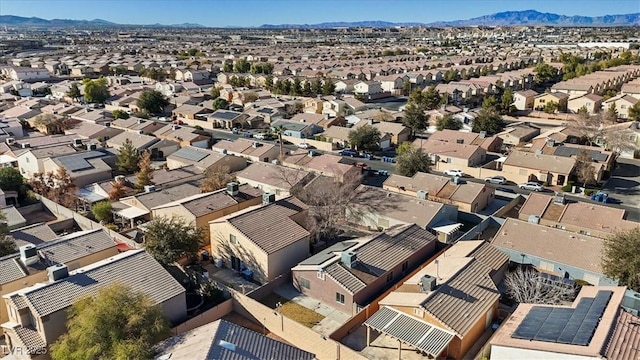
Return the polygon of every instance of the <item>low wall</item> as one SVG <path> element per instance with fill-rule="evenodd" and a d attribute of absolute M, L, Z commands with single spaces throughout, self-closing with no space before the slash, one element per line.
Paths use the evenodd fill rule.
<path fill-rule="evenodd" d="M 339 359 L 352 360 L 365 360 L 366 358 L 352 349 L 328 337 L 324 336 L 268 307 L 253 299 L 234 290 L 230 290 L 233 300 L 233 310 L 243 316 L 261 325 L 275 335 L 286 340 L 290 344 L 304 350 L 314 354 L 320 360 L 334 360 Z"/>
<path fill-rule="evenodd" d="M 292 275 L 290 271 L 288 273 L 280 275 L 275 279 L 257 288 L 246 294 L 249 297 L 255 300 L 260 300 L 272 293 L 278 288 L 282 286 L 292 282 Z"/>
<path fill-rule="evenodd" d="M 506 179 L 515 183 L 522 183 L 528 181 L 528 175 L 524 175 L 522 176 L 517 174 L 504 172 L 498 170 L 490 169 L 479 167 L 463 167 L 453 164 L 446 163 L 440 162 L 436 162 L 435 166 L 435 170 L 442 172 L 452 169 L 457 169 L 461 170 L 472 177 L 479 179 L 483 179 L 489 177 L 498 176 L 502 176 L 506 178 Z"/>
<path fill-rule="evenodd" d="M 133 240 L 126 237 L 114 231 L 107 228 L 84 216 L 65 207 L 42 196 L 38 195 L 38 198 L 43 206 L 50 212 L 58 217 L 74 220 L 82 230 L 104 229 L 115 242 L 124 243 L 134 249 L 142 248 L 142 245 L 137 243 Z"/>
<path fill-rule="evenodd" d="M 33 204 L 16 208 L 20 214 L 24 216 L 32 213 L 35 212 L 42 210 L 43 206 L 41 203 L 35 203 L 37 204 Z"/>
<path fill-rule="evenodd" d="M 302 139 L 294 137 L 288 136 L 282 136 L 284 141 L 288 141 L 295 145 L 304 142 L 308 144 L 309 146 L 322 151 L 332 151 L 336 149 L 333 143 L 329 142 L 320 141 L 311 139 Z"/>
<path fill-rule="evenodd" d="M 233 311 L 233 299 L 228 299 L 220 304 L 182 323 L 171 329 L 173 335 L 177 335 L 191 330 L 217 320 L 228 314 Z"/>
<path fill-rule="evenodd" d="M 514 198 L 508 203 L 506 205 L 499 209 L 493 214 L 491 215 L 498 217 L 502 217 L 512 209 L 518 205 L 520 205 L 524 203 L 526 199 L 521 195 L 518 195 Z"/>

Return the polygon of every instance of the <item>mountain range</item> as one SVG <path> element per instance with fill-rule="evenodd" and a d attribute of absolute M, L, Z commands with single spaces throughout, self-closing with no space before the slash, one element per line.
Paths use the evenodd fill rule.
<path fill-rule="evenodd" d="M 344 27 L 378 27 L 376 28 L 419 26 L 442 27 L 489 26 L 577 26 L 582 27 L 589 26 L 593 27 L 602 26 L 640 26 L 640 13 L 600 16 L 596 17 L 580 16 L 570 16 L 539 12 L 535 10 L 526 10 L 522 11 L 506 11 L 465 20 L 444 21 L 429 23 L 406 22 L 369 21 L 347 22 L 327 22 L 315 24 L 265 24 L 258 27 L 264 29 L 288 28 L 309 29 L 315 28 L 320 29 Z M 135 26 L 115 23 L 100 19 L 87 20 L 54 19 L 48 20 L 35 17 L 24 17 L 9 15 L 0 15 L 0 26 L 25 27 L 112 27 Z M 203 25 L 191 23 L 169 25 L 157 24 L 137 26 L 157 27 L 204 28 Z"/>

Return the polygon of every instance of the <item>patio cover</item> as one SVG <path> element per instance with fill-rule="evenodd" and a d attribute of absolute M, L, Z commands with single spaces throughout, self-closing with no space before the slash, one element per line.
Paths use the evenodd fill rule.
<path fill-rule="evenodd" d="M 463 227 L 463 223 L 457 223 L 447 220 L 446 220 L 438 222 L 432 228 L 434 231 L 450 235 L 454 233 L 458 230 Z"/>
<path fill-rule="evenodd" d="M 150 213 L 148 210 L 141 209 L 136 207 L 129 207 L 124 209 L 117 212 L 115 213 L 118 215 L 122 217 L 127 219 L 132 220 Z"/>
<path fill-rule="evenodd" d="M 422 351 L 435 358 L 439 356 L 447 347 L 453 338 L 454 334 L 436 327 L 420 319 L 413 317 L 389 307 L 384 306 L 365 322 L 364 325 L 377 331 L 392 337 L 402 342 Z"/>

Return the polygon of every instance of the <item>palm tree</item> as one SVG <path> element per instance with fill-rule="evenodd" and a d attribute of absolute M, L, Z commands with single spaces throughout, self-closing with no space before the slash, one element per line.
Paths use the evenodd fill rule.
<path fill-rule="evenodd" d="M 273 127 L 273 132 L 278 135 L 279 143 L 279 148 L 280 152 L 279 157 L 281 164 L 284 158 L 283 142 L 282 135 L 286 129 L 281 125 L 277 125 L 279 126 Z"/>

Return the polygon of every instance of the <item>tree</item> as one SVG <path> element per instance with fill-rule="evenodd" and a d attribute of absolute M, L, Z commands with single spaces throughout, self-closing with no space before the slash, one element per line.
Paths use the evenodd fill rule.
<path fill-rule="evenodd" d="M 569 127 L 587 141 L 590 145 L 601 135 L 604 122 L 604 118 L 602 114 L 591 116 L 587 113 L 582 113 L 575 118 L 573 122 L 569 123 Z"/>
<path fill-rule="evenodd" d="M 203 193 L 207 192 L 211 192 L 225 188 L 227 184 L 236 180 L 235 176 L 231 174 L 230 166 L 222 165 L 217 165 L 210 168 L 206 171 L 205 177 L 202 181 L 200 185 L 200 189 Z"/>
<path fill-rule="evenodd" d="M 632 153 L 639 149 L 637 145 L 633 141 L 629 141 L 634 135 L 633 131 L 628 128 L 624 129 L 620 129 L 616 127 L 613 127 L 608 129 L 604 129 L 601 133 L 606 145 L 606 149 L 612 151 L 615 159 L 623 152 L 627 152 Z"/>
<path fill-rule="evenodd" d="M 225 63 L 223 65 L 223 71 L 224 73 L 228 73 L 233 72 L 233 67 L 234 69 L 233 63 L 230 61 L 225 61 Z"/>
<path fill-rule="evenodd" d="M 51 114 L 39 114 L 34 120 L 34 126 L 44 132 L 48 134 L 62 134 L 71 127 L 71 122 L 69 118 L 63 116 L 59 116 Z"/>
<path fill-rule="evenodd" d="M 237 59 L 234 64 L 233 68 L 236 73 L 245 73 L 249 72 L 251 65 L 246 59 Z"/>
<path fill-rule="evenodd" d="M 437 90 L 435 85 L 431 85 L 422 95 L 422 100 L 423 104 L 427 110 L 431 110 L 439 108 L 442 100 L 441 96 Z M 421 91 L 418 88 L 417 91 Z"/>
<path fill-rule="evenodd" d="M 139 169 L 136 175 L 137 180 L 136 187 L 137 190 L 142 191 L 146 185 L 153 185 L 153 175 L 154 171 L 151 165 L 151 152 L 147 150 L 143 152 L 137 165 L 138 169 Z"/>
<path fill-rule="evenodd" d="M 358 128 L 357 128 L 350 131 L 348 136 L 351 147 L 359 151 L 374 151 L 379 149 L 381 134 L 379 130 L 371 125 L 367 124 Z"/>
<path fill-rule="evenodd" d="M 110 202 L 105 200 L 106 201 L 101 201 L 96 203 L 92 206 L 91 210 L 94 216 L 98 221 L 103 222 L 110 222 L 112 218 L 112 207 Z"/>
<path fill-rule="evenodd" d="M 479 112 L 475 119 L 474 118 L 473 123 L 472 132 L 478 132 L 485 131 L 488 135 L 493 135 L 503 130 L 505 126 L 504 122 L 500 116 L 495 110 L 486 109 L 482 108 Z"/>
<path fill-rule="evenodd" d="M 60 337 L 51 347 L 51 356 L 53 360 L 71 359 L 84 360 L 104 359 L 108 358 L 117 360 L 136 359 L 148 359 L 154 357 L 153 346 L 171 335 L 168 322 L 164 317 L 159 307 L 155 306 L 149 296 L 141 292 L 135 292 L 120 284 L 113 284 L 99 290 L 95 295 L 86 297 L 74 303 L 69 310 L 67 317 L 67 332 Z"/>
<path fill-rule="evenodd" d="M 225 100 L 227 99 L 220 98 L 216 98 L 213 102 L 212 107 L 213 105 L 214 110 L 225 109 L 227 109 L 229 105 L 229 101 Z"/>
<path fill-rule="evenodd" d="M 66 93 L 65 95 L 76 101 L 82 97 L 82 94 L 79 88 L 77 82 L 76 84 L 75 82 L 70 85 L 69 89 Z"/>
<path fill-rule="evenodd" d="M 533 69 L 536 74 L 534 78 L 534 82 L 538 85 L 548 84 L 555 81 L 558 77 L 558 70 L 552 66 L 548 64 L 543 63 L 538 65 Z"/>
<path fill-rule="evenodd" d="M 145 249 L 160 263 L 164 266 L 172 264 L 183 257 L 195 257 L 202 244 L 203 236 L 203 232 L 201 228 L 197 228 L 194 224 L 189 224 L 181 217 L 174 217 L 170 218 L 162 216 L 154 219 L 148 223 L 145 239 Z"/>
<path fill-rule="evenodd" d="M 127 138 L 125 142 L 118 152 L 116 165 L 119 170 L 128 174 L 134 173 L 138 168 L 138 164 L 140 160 L 140 156 L 138 150 L 133 145 L 132 141 Z"/>
<path fill-rule="evenodd" d="M 326 78 L 323 84 L 322 90 L 322 94 L 325 95 L 333 95 L 335 91 L 335 85 L 331 79 L 327 78 Z"/>
<path fill-rule="evenodd" d="M 422 148 L 411 147 L 411 148 L 396 157 L 396 174 L 404 176 L 411 177 L 418 172 L 429 172 L 430 160 L 428 154 L 424 152 Z"/>
<path fill-rule="evenodd" d="M 114 201 L 118 201 L 121 197 L 125 195 L 126 191 L 125 182 L 124 180 L 118 180 L 110 182 L 111 187 L 112 187 L 110 191 L 108 192 L 109 200 Z"/>
<path fill-rule="evenodd" d="M 408 141 L 405 141 L 398 145 L 396 149 L 396 153 L 398 156 L 403 154 L 408 151 L 412 149 L 412 143 Z"/>
<path fill-rule="evenodd" d="M 169 105 L 169 101 L 158 91 L 148 89 L 143 91 L 137 101 L 137 106 L 141 109 L 151 114 L 158 114 L 163 112 L 165 107 Z"/>
<path fill-rule="evenodd" d="M 606 111 L 604 116 L 606 121 L 611 122 L 616 122 L 618 118 L 618 111 L 617 111 L 615 103 L 611 103 L 607 110 Z"/>
<path fill-rule="evenodd" d="M 628 118 L 632 121 L 640 121 L 640 101 L 637 101 L 633 106 L 629 108 L 628 113 Z"/>
<path fill-rule="evenodd" d="M 112 115 L 114 119 L 128 119 L 130 115 L 125 111 L 117 109 L 115 110 L 113 110 Z"/>
<path fill-rule="evenodd" d="M 315 79 L 312 85 L 312 93 L 316 95 L 318 94 L 322 94 L 322 90 L 323 86 L 322 80 L 320 78 L 316 78 L 318 79 Z"/>
<path fill-rule="evenodd" d="M 437 130 L 441 131 L 445 129 L 454 130 L 458 130 L 462 129 L 463 125 L 461 121 L 457 119 L 454 118 L 452 114 L 447 114 L 436 121 Z"/>
<path fill-rule="evenodd" d="M 287 130 L 281 125 L 278 126 L 273 128 L 273 132 L 278 136 L 279 152 L 279 157 L 280 163 L 282 163 L 284 159 L 283 137 L 283 133 Z"/>
<path fill-rule="evenodd" d="M 511 88 L 507 88 L 504 92 L 501 97 L 500 109 L 501 113 L 506 115 L 511 114 L 515 111 L 513 90 L 512 92 Z"/>
<path fill-rule="evenodd" d="M 482 106 L 482 108 L 488 110 L 497 111 L 498 109 L 498 102 L 495 96 L 491 95 L 483 99 Z"/>
<path fill-rule="evenodd" d="M 640 246 L 640 226 L 617 232 L 605 240 L 602 261 L 603 273 L 610 278 L 618 280 L 618 285 L 622 286 L 626 286 L 635 291 L 640 291 L 640 262 L 638 257 L 637 250 Z"/>
<path fill-rule="evenodd" d="M 35 173 L 29 181 L 29 185 L 33 190 L 34 192 L 62 205 L 68 207 L 73 207 L 75 203 L 76 199 L 74 195 L 74 191 L 76 187 L 71 177 L 68 173 L 65 167 L 61 167 L 55 172 L 39 173 Z"/>
<path fill-rule="evenodd" d="M 546 103 L 543 110 L 546 113 L 551 114 L 555 113 L 558 109 L 559 108 L 559 104 L 557 102 L 553 101 L 550 101 Z"/>
<path fill-rule="evenodd" d="M 259 96 L 258 95 L 255 91 L 250 91 L 242 94 L 242 99 L 243 103 L 252 103 L 258 100 Z"/>
<path fill-rule="evenodd" d="M 101 77 L 98 79 L 83 79 L 84 93 L 84 97 L 87 102 L 92 103 L 104 103 L 110 96 L 107 84 L 106 78 Z"/>
<path fill-rule="evenodd" d="M 543 304 L 560 304 L 566 301 L 570 301 L 575 294 L 575 288 L 567 286 L 559 286 L 543 281 L 538 272 L 530 269 L 524 270 L 519 266 L 517 269 L 506 274 L 504 281 L 507 289 L 506 292 L 514 301 L 520 303 Z"/>
<path fill-rule="evenodd" d="M 12 254 L 18 251 L 18 248 L 13 238 L 9 235 L 9 231 L 8 226 L 4 212 L 0 211 L 0 258 L 7 255 Z"/>
<path fill-rule="evenodd" d="M 403 83 L 402 88 L 402 93 L 404 96 L 408 96 L 411 92 L 411 83 L 409 80 L 405 80 Z"/>
<path fill-rule="evenodd" d="M 591 158 L 586 150 L 582 150 L 577 154 L 574 169 L 574 173 L 578 181 L 582 183 L 584 188 L 589 183 L 595 182 L 595 169 Z"/>
<path fill-rule="evenodd" d="M 210 94 L 213 99 L 216 99 L 220 97 L 220 88 L 218 87 L 212 87 L 210 91 Z"/>
<path fill-rule="evenodd" d="M 23 191 L 24 179 L 18 169 L 13 167 L 0 167 L 0 189 L 7 191 Z"/>
<path fill-rule="evenodd" d="M 411 137 L 415 136 L 418 131 L 422 131 L 427 128 L 428 124 L 429 117 L 425 114 L 424 110 L 424 106 L 421 104 L 417 104 L 412 102 L 408 102 L 405 108 L 404 112 L 404 116 L 402 120 L 403 125 L 411 129 Z"/>

